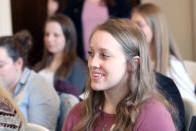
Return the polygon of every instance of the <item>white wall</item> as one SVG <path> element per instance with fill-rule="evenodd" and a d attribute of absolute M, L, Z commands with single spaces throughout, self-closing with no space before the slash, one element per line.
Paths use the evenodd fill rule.
<path fill-rule="evenodd" d="M 196 59 L 196 58 L 194 58 L 195 51 L 196 51 L 194 47 L 194 41 L 193 32 L 194 34 L 193 25 L 193 7 L 195 7 L 196 7 L 196 3 L 195 1 L 195 5 L 191 4 L 196 0 L 142 0 L 143 3 L 150 2 L 152 2 L 158 4 L 161 8 L 166 16 L 168 24 L 172 33 L 173 33 L 178 46 L 182 55 L 184 59 Z M 195 16 L 196 18 L 196 13 Z"/>
<path fill-rule="evenodd" d="M 10 0 L 0 0 L 0 36 L 11 35 L 12 35 L 12 25 L 11 20 L 12 22 L 11 17 L 11 13 Z"/>

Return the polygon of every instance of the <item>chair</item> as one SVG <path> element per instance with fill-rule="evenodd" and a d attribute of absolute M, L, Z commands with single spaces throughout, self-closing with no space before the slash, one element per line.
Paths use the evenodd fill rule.
<path fill-rule="evenodd" d="M 40 125 L 32 123 L 27 123 L 25 130 L 26 131 L 48 131 L 50 130 Z"/>
<path fill-rule="evenodd" d="M 193 116 L 191 121 L 189 131 L 195 131 L 196 129 L 196 116 Z"/>
<path fill-rule="evenodd" d="M 60 107 L 60 113 L 58 119 L 57 125 L 57 129 L 55 130 L 60 131 L 61 131 L 64 121 L 64 120 L 68 114 L 72 107 L 78 103 L 79 103 L 79 99 L 75 96 L 70 94 L 64 93 L 63 92 L 60 96 L 60 102 L 61 100 Z"/>
<path fill-rule="evenodd" d="M 185 109 L 185 120 L 186 130 L 189 131 L 190 125 L 192 118 L 192 117 L 196 115 L 196 104 L 194 103 L 193 103 L 187 99 L 183 98 L 183 101 Z"/>
<path fill-rule="evenodd" d="M 189 75 L 193 82 L 196 83 L 196 62 L 188 60 L 186 60 L 185 59 L 184 64 Z"/>

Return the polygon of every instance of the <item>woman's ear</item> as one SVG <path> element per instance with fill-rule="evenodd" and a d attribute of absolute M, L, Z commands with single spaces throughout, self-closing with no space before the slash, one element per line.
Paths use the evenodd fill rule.
<path fill-rule="evenodd" d="M 132 66 L 131 62 L 127 62 L 127 68 L 128 72 L 131 72 L 132 70 Z"/>
<path fill-rule="evenodd" d="M 140 63 L 140 57 L 139 56 L 135 56 L 128 62 L 127 67 L 128 71 L 131 72 L 135 70 L 138 66 Z"/>
<path fill-rule="evenodd" d="M 134 56 L 132 59 L 134 63 L 136 63 L 138 66 L 140 63 L 140 56 Z"/>
<path fill-rule="evenodd" d="M 23 65 L 24 63 L 22 58 L 18 58 L 15 62 L 16 69 L 21 71 L 23 67 Z"/>

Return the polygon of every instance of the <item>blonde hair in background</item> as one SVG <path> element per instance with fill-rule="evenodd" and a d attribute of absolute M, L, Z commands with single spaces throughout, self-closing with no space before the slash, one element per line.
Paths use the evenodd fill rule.
<path fill-rule="evenodd" d="M 175 44 L 175 42 L 171 34 L 171 32 L 169 32 L 167 24 L 165 17 L 160 8 L 160 7 L 152 3 L 147 3 L 139 6 L 134 9 L 132 14 L 137 13 L 141 15 L 145 20 L 150 27 L 152 31 L 153 35 L 152 41 L 150 44 L 150 46 L 154 49 L 152 53 L 154 53 L 152 55 L 154 62 L 155 66 L 154 67 L 156 71 L 161 73 L 166 74 L 168 70 L 170 64 L 169 63 L 169 59 L 170 55 L 172 55 L 179 59 L 181 58 L 178 50 Z"/>
<path fill-rule="evenodd" d="M 0 99 L 8 101 L 10 103 L 8 103 L 10 107 L 11 107 L 15 110 L 17 115 L 18 115 L 20 120 L 21 120 L 22 124 L 25 124 L 26 122 L 26 121 L 23 115 L 16 104 L 12 98 L 10 93 L 5 89 L 3 87 L 1 81 L 0 82 Z"/>

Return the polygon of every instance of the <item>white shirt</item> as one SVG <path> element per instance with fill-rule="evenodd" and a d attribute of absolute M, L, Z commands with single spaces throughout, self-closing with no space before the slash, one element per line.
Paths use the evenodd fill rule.
<path fill-rule="evenodd" d="M 46 69 L 44 69 L 40 71 L 39 71 L 38 75 L 39 73 L 44 79 L 45 77 L 45 80 L 49 83 L 47 84 L 51 84 L 49 85 L 53 87 L 54 79 L 54 72 L 51 71 L 45 68 Z"/>
<path fill-rule="evenodd" d="M 194 94 L 195 89 L 194 85 L 192 81 L 188 75 L 188 74 L 185 69 L 185 68 L 182 63 L 173 56 L 171 56 L 170 59 L 170 69 L 168 73 L 167 72 L 167 76 L 173 79 L 178 88 L 178 90 L 179 90 L 182 97 L 183 98 L 185 98 L 196 104 L 196 97 L 195 92 Z"/>

